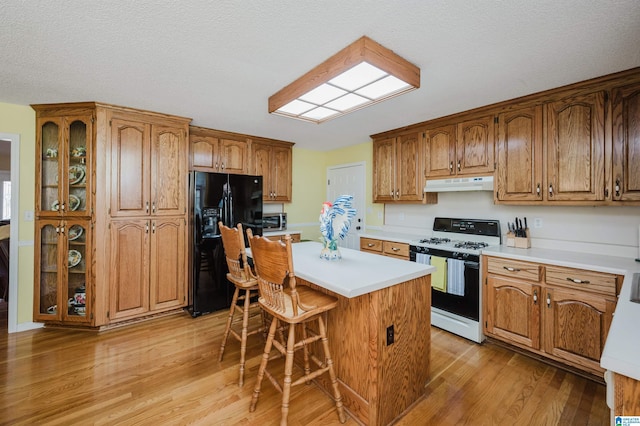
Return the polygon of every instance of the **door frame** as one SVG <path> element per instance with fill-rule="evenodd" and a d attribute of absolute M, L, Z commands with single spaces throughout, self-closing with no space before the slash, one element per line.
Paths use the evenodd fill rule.
<path fill-rule="evenodd" d="M 20 134 L 0 133 L 0 143 L 11 143 L 11 219 L 12 225 L 10 231 L 10 239 L 9 280 L 9 292 L 10 296 L 8 306 L 8 333 L 12 333 L 17 332 L 18 282 L 18 268 L 19 226 L 20 222 L 19 211 L 19 196 L 20 192 L 19 179 L 19 166 Z"/>

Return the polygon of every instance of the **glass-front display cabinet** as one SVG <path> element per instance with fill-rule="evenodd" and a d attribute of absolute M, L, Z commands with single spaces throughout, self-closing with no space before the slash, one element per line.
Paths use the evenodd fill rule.
<path fill-rule="evenodd" d="M 91 116 L 82 116 L 46 117 L 38 119 L 37 134 L 40 161 L 38 161 L 38 183 L 39 187 L 36 203 L 36 212 L 39 217 L 82 216 L 87 216 L 91 205 L 90 179 L 92 175 L 91 162 L 86 160 L 90 158 L 93 129 Z"/>
<path fill-rule="evenodd" d="M 35 296 L 35 320 L 90 323 L 92 318 L 91 307 L 91 286 L 89 285 L 91 260 L 91 229 L 89 220 L 40 220 L 36 229 L 36 240 L 40 246 L 36 253 L 36 275 L 39 279 L 39 284 Z"/>

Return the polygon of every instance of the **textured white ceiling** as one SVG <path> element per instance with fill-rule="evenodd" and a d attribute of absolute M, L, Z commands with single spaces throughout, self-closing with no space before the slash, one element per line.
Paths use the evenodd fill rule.
<path fill-rule="evenodd" d="M 325 150 L 366 142 L 370 134 L 630 68 L 640 66 L 640 2 L 636 0 L 318 0 L 188 0 L 113 0 L 103 1 L 73 0 L 4 0 L 0 6 L 0 102 L 19 104 L 83 101 L 98 101 L 191 117 L 195 125 L 292 141 L 302 148 Z M 267 97 L 364 34 L 421 67 L 421 89 L 319 125 L 267 114 Z"/>

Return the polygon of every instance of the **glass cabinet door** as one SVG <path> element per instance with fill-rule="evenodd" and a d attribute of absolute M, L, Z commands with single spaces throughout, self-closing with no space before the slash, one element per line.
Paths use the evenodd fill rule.
<path fill-rule="evenodd" d="M 61 196 L 58 181 L 61 164 L 60 146 L 62 145 L 62 120 L 58 118 L 53 119 L 45 119 L 39 120 L 39 139 L 41 164 L 40 171 L 40 187 L 39 204 L 36 208 L 42 213 L 56 216 L 60 206 L 59 200 Z"/>
<path fill-rule="evenodd" d="M 90 255 L 90 229 L 88 221 L 65 221 L 66 246 L 64 263 L 67 268 L 67 278 L 65 286 L 65 290 L 66 310 L 63 319 L 68 320 L 77 320 L 84 321 L 90 319 L 90 295 L 88 283 L 91 262 Z"/>
<path fill-rule="evenodd" d="M 63 215 L 78 216 L 87 216 L 90 203 L 89 179 L 91 175 L 90 164 L 87 160 L 90 154 L 93 128 L 91 115 L 73 117 L 55 118 L 42 118 L 38 120 L 38 140 L 40 148 L 40 189 L 38 211 L 39 215 L 46 216 L 59 216 Z"/>
<path fill-rule="evenodd" d="M 40 258 L 38 263 L 39 285 L 36 297 L 37 312 L 39 317 L 49 318 L 53 317 L 58 318 L 60 317 L 58 286 L 60 279 L 59 248 L 59 233 L 60 227 L 58 221 L 42 221 L 36 229 L 36 238 L 40 245 Z"/>
<path fill-rule="evenodd" d="M 87 160 L 91 143 L 92 134 L 91 117 L 81 116 L 83 117 L 67 117 L 66 120 L 68 135 L 68 145 L 65 150 L 67 170 L 65 174 L 66 180 L 66 197 L 65 198 L 66 202 L 64 214 L 77 215 L 83 216 L 87 215 L 88 202 L 87 198 L 89 191 L 87 191 L 88 179 L 91 174 Z"/>

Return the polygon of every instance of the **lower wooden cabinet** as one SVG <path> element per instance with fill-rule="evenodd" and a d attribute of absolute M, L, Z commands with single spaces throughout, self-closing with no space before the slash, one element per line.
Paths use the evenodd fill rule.
<path fill-rule="evenodd" d="M 486 335 L 602 377 L 604 371 L 599 365 L 600 359 L 616 305 L 616 295 L 622 278 L 616 275 L 487 256 L 483 256 L 483 266 L 485 274 L 484 311 L 485 324 L 484 331 Z"/>
<path fill-rule="evenodd" d="M 183 306 L 186 302 L 187 264 L 187 253 L 185 249 L 186 224 L 183 218 L 117 220 L 111 221 L 111 280 L 110 284 L 111 296 L 109 318 L 113 321 L 136 317 Z"/>
<path fill-rule="evenodd" d="M 408 260 L 410 259 L 409 250 L 409 244 L 386 240 L 375 239 L 364 237 L 360 237 L 360 250 L 376 254 L 380 254 L 392 257 Z"/>

